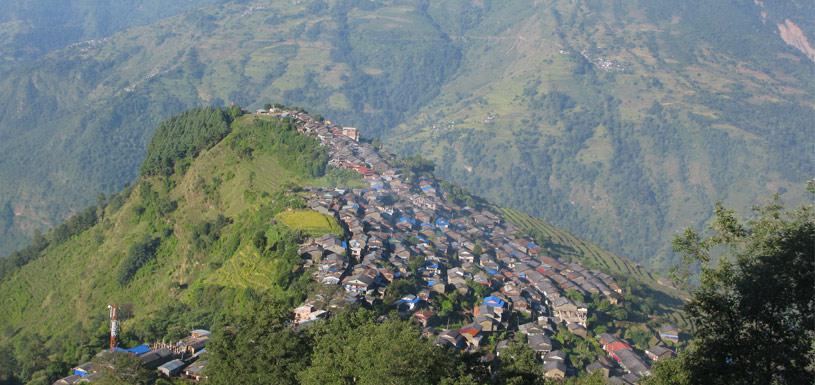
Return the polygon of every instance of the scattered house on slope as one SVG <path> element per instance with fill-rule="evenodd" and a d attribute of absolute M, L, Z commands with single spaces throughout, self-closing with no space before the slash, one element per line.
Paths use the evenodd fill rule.
<path fill-rule="evenodd" d="M 586 366 L 586 373 L 592 374 L 596 372 L 600 372 L 602 377 L 606 379 L 609 377 L 611 366 L 605 359 L 603 359 L 605 362 L 599 360 L 595 361 L 590 364 Z"/>
<path fill-rule="evenodd" d="M 679 336 L 679 331 L 677 327 L 673 325 L 665 325 L 659 329 L 659 334 L 661 339 L 673 342 L 678 343 L 680 339 Z"/>
<path fill-rule="evenodd" d="M 527 336 L 527 345 L 535 352 L 539 359 L 543 359 L 548 353 L 552 351 L 552 347 L 553 347 L 551 338 L 548 337 L 542 334 L 535 334 Z"/>
<path fill-rule="evenodd" d="M 178 359 L 173 360 L 168 362 L 158 367 L 158 372 L 164 376 L 170 378 L 168 377 L 173 377 L 181 373 L 183 369 L 186 364 L 182 361 Z"/>
<path fill-rule="evenodd" d="M 544 357 L 543 365 L 544 371 L 544 376 L 551 379 L 562 380 L 566 375 L 567 369 L 566 362 L 566 356 L 564 352 L 558 350 L 547 353 Z"/>
<path fill-rule="evenodd" d="M 187 367 L 184 371 L 184 376 L 194 381 L 199 382 L 207 379 L 207 376 L 204 375 L 204 370 L 207 364 L 207 360 L 200 360 Z"/>
<path fill-rule="evenodd" d="M 148 369 L 155 369 L 172 359 L 173 355 L 172 351 L 168 348 L 159 348 L 151 351 L 137 358 L 142 362 L 142 366 Z"/>
<path fill-rule="evenodd" d="M 544 371 L 544 377 L 550 379 L 558 380 L 562 380 L 566 377 L 566 373 L 567 369 L 565 362 L 556 360 L 552 360 L 550 361 L 544 361 L 543 367 Z"/>
<path fill-rule="evenodd" d="M 657 361 L 662 360 L 673 357 L 675 355 L 674 351 L 664 346 L 657 345 L 649 348 L 645 352 L 648 357 L 653 361 Z"/>
<path fill-rule="evenodd" d="M 572 323 L 567 324 L 567 328 L 572 334 L 585 338 L 587 337 L 587 332 L 586 328 L 582 325 L 577 323 L 572 322 Z"/>
<path fill-rule="evenodd" d="M 436 344 L 440 346 L 447 347 L 451 347 L 455 349 L 460 350 L 464 348 L 467 344 L 465 338 L 458 331 L 454 330 L 445 330 L 440 333 L 436 340 Z"/>

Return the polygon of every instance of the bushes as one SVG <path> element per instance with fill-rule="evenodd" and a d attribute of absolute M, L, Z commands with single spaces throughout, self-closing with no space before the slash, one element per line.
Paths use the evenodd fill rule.
<path fill-rule="evenodd" d="M 233 221 L 220 213 L 215 220 L 211 222 L 207 221 L 194 226 L 192 230 L 192 240 L 194 247 L 198 250 L 205 250 L 212 246 L 216 241 L 220 239 L 221 230 Z"/>
<path fill-rule="evenodd" d="M 121 265 L 117 280 L 120 285 L 126 285 L 132 278 L 140 268 L 149 262 L 155 259 L 157 250 L 161 242 L 160 238 L 145 237 L 144 239 L 130 247 L 127 255 Z"/>

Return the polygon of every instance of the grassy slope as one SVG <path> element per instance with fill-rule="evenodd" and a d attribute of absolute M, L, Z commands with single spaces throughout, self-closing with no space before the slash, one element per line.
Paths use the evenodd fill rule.
<path fill-rule="evenodd" d="M 107 303 L 132 304 L 136 315 L 126 323 L 136 323 L 151 318 L 151 313 L 176 301 L 189 302 L 192 298 L 187 288 L 213 286 L 282 291 L 272 278 L 282 268 L 279 261 L 262 256 L 256 248 L 244 241 L 234 250 L 223 244 L 235 239 L 240 240 L 252 223 L 265 221 L 270 236 L 274 232 L 268 224 L 272 221 L 274 212 L 263 209 L 276 196 L 263 197 L 264 193 L 274 193 L 286 185 L 301 185 L 324 184 L 324 180 L 296 175 L 280 164 L 276 154 L 257 150 L 252 160 L 240 159 L 228 146 L 228 141 L 237 134 L 256 130 L 249 116 L 233 124 L 233 132 L 213 148 L 202 153 L 182 178 L 173 177 L 175 187 L 162 194 L 179 201 L 179 209 L 155 222 L 137 219 L 133 209 L 138 202 L 139 192 L 135 190 L 121 208 L 114 210 L 108 207 L 101 222 L 64 243 L 46 250 L 44 255 L 0 283 L 0 292 L 6 293 L 0 299 L 0 324 L 5 327 L 0 342 L 20 331 L 27 333 L 35 332 L 54 337 L 94 325 L 93 321 L 104 317 Z M 145 234 L 150 234 L 155 223 L 172 225 L 173 235 L 162 242 L 156 259 L 141 268 L 129 284 L 122 286 L 116 280 L 118 268 L 128 248 Z M 191 238 L 193 225 L 212 220 L 221 213 L 234 220 L 221 231 L 222 242 L 206 252 L 195 249 Z M 216 176 L 223 179 L 214 199 L 208 197 L 195 187 L 200 175 L 207 181 Z M 336 231 L 336 222 L 329 227 L 309 229 L 315 233 Z M 159 185 L 157 178 L 147 178 L 155 187 Z"/>

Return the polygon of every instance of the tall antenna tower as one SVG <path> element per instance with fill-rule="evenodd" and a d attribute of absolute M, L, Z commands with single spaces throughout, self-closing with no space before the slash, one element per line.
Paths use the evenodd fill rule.
<path fill-rule="evenodd" d="M 110 316 L 110 350 L 112 351 L 116 348 L 117 344 L 117 339 L 119 332 L 118 307 L 114 304 L 112 305 L 108 305 Z"/>

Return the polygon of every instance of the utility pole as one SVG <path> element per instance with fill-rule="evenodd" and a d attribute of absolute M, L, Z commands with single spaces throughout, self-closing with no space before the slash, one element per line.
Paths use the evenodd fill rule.
<path fill-rule="evenodd" d="M 119 332 L 118 308 L 115 304 L 113 305 L 108 305 L 110 316 L 110 350 L 113 352 L 117 345 L 117 339 Z"/>

